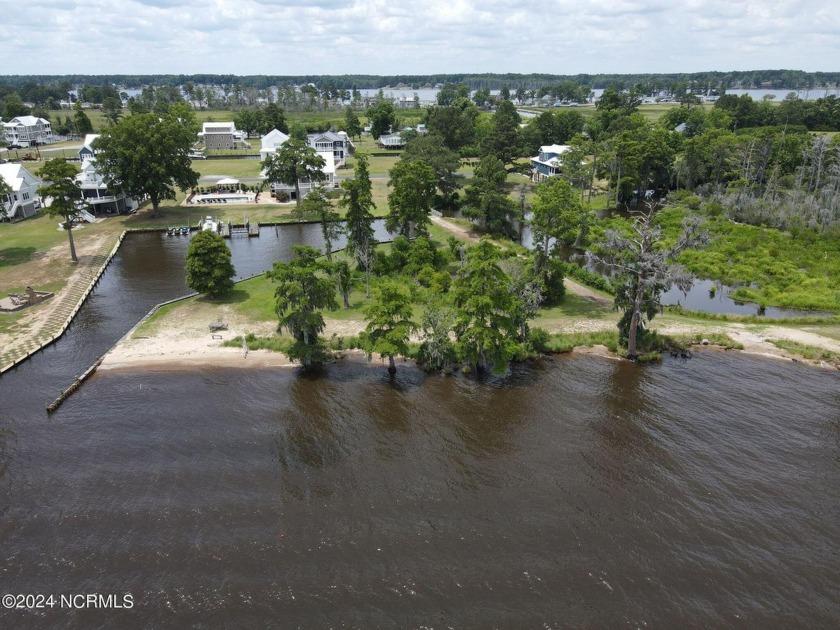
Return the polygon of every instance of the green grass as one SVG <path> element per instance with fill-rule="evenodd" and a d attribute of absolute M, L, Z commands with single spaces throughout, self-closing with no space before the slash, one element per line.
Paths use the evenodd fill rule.
<path fill-rule="evenodd" d="M 544 328 L 554 326 L 568 324 L 579 319 L 595 320 L 605 322 L 618 322 L 619 315 L 611 306 L 600 304 L 594 301 L 567 291 L 562 303 L 555 306 L 540 309 L 538 316 L 534 321 L 534 325 Z"/>
<path fill-rule="evenodd" d="M 840 365 L 840 353 L 821 348 L 787 340 L 775 339 L 768 339 L 768 341 L 777 347 L 789 353 L 801 356 L 806 359 L 816 362 L 825 361 L 836 365 Z"/>
<path fill-rule="evenodd" d="M 599 332 L 579 333 L 571 333 L 555 334 L 551 336 L 546 346 L 548 350 L 553 353 L 565 353 L 570 352 L 577 347 L 591 347 L 597 345 L 601 345 L 605 346 L 612 352 L 618 352 L 618 331 L 597 331 Z"/>
<path fill-rule="evenodd" d="M 192 168 L 202 176 L 213 175 L 222 175 L 226 177 L 241 178 L 255 178 L 260 177 L 261 168 L 259 160 L 249 159 L 209 159 L 205 160 L 192 160 Z"/>
<path fill-rule="evenodd" d="M 761 305 L 810 310 L 834 312 L 840 311 L 840 238 L 804 230 L 795 234 L 774 229 L 734 223 L 721 216 L 709 220 L 706 226 L 713 240 L 703 249 L 685 251 L 678 259 L 699 277 L 720 280 L 730 286 L 743 285 L 731 294 L 732 298 Z M 686 210 L 674 207 L 660 211 L 660 218 L 665 227 L 665 233 L 675 237 Z"/>
<path fill-rule="evenodd" d="M 727 335 L 722 333 L 704 333 L 706 332 L 687 335 L 668 335 L 664 337 L 671 341 L 677 348 L 686 348 L 693 345 L 700 345 L 705 339 L 712 346 L 721 347 L 728 350 L 733 349 L 743 349 L 744 346 Z"/>

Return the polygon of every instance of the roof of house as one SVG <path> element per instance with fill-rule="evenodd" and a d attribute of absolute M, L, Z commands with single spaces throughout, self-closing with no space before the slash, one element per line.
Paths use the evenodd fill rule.
<path fill-rule="evenodd" d="M 36 185 L 43 181 L 31 173 L 21 164 L 8 163 L 6 164 L 0 164 L 0 177 L 7 182 L 14 192 L 20 191 L 22 187 L 27 180 Z"/>
<path fill-rule="evenodd" d="M 23 116 L 16 117 L 12 119 L 8 122 L 3 124 L 6 126 L 17 126 L 21 125 L 26 126 L 34 126 L 38 124 L 50 124 L 47 120 L 29 115 Z"/>
<path fill-rule="evenodd" d="M 236 130 L 234 122 L 204 122 L 202 127 L 203 133 L 234 133 Z"/>
<path fill-rule="evenodd" d="M 333 142 L 340 141 L 347 141 L 347 134 L 344 132 L 337 132 L 327 131 L 322 133 L 308 134 L 306 138 L 310 141 L 325 139 Z"/>
<path fill-rule="evenodd" d="M 272 129 L 271 131 L 264 135 L 261 139 L 262 148 L 274 148 L 276 144 L 283 144 L 289 139 L 288 135 L 276 129 Z"/>
<path fill-rule="evenodd" d="M 100 134 L 87 134 L 84 139 L 83 149 L 84 147 L 93 153 L 94 151 L 92 144 L 96 139 L 100 137 Z"/>
<path fill-rule="evenodd" d="M 552 145 L 546 145 L 540 147 L 540 153 L 553 153 L 559 155 L 571 149 L 571 145 L 560 145 L 554 144 Z"/>

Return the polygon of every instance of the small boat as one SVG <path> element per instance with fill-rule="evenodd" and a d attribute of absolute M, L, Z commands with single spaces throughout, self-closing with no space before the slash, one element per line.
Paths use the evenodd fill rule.
<path fill-rule="evenodd" d="M 183 235 L 189 235 L 190 229 L 190 227 L 188 226 L 182 226 L 180 229 L 180 234 Z"/>
<path fill-rule="evenodd" d="M 178 228 L 170 227 L 169 226 L 166 230 L 166 235 L 169 236 L 173 236 L 177 234 L 178 234 Z"/>
<path fill-rule="evenodd" d="M 219 222 L 213 220 L 212 216 L 207 216 L 204 220 L 200 225 L 200 229 L 203 231 L 219 232 Z"/>

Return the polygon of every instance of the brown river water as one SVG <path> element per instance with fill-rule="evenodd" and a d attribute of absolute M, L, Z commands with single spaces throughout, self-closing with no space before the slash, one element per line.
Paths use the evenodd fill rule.
<path fill-rule="evenodd" d="M 515 366 L 507 379 L 427 375 L 405 362 L 391 381 L 383 364 L 348 359 L 311 376 L 285 369 L 99 372 L 50 417 L 42 405 L 99 351 L 94 339 L 118 336 L 138 318 L 130 313 L 183 291 L 182 280 L 151 286 L 158 273 L 146 263 L 163 264 L 182 244 L 130 239 L 66 338 L 0 381 L 0 594 L 131 595 L 132 608 L 49 608 L 0 611 L 0 628 L 161 628 L 268 627 L 297 628 L 838 627 L 840 619 L 840 380 L 836 372 L 724 352 L 700 352 L 691 361 L 667 358 L 660 364 L 639 366 L 594 356 L 572 355 Z"/>

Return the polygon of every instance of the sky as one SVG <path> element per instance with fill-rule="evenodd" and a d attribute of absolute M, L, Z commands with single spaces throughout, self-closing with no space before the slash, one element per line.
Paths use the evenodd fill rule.
<path fill-rule="evenodd" d="M 840 71 L 840 0 L 80 0 L 0 0 L 4 35 L 0 41 L 0 74 L 187 74 L 200 73 L 245 75 L 495 73 L 643 73 L 778 69 Z"/>

